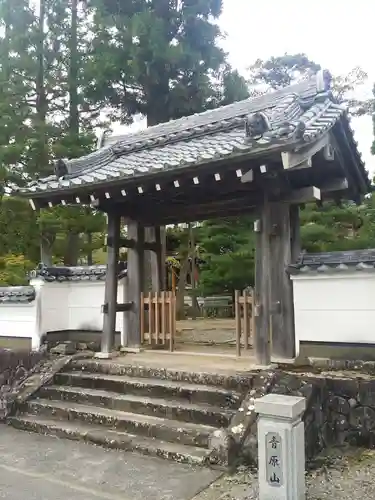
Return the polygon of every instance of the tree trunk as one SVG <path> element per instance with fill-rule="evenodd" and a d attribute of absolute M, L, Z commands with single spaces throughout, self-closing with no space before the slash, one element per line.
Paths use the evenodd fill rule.
<path fill-rule="evenodd" d="M 180 273 L 178 283 L 178 288 L 176 294 L 176 315 L 178 320 L 184 319 L 185 315 L 184 310 L 184 304 L 185 292 L 187 277 L 189 269 L 189 253 L 188 253 L 180 269 Z"/>
<path fill-rule="evenodd" d="M 90 232 L 86 234 L 88 247 L 87 254 L 87 264 L 88 266 L 92 266 L 93 264 L 93 259 L 92 240 L 92 233 Z"/>
<path fill-rule="evenodd" d="M 69 71 L 69 132 L 78 142 L 79 132 L 79 108 L 78 85 L 79 53 L 78 55 L 78 0 L 71 0 L 71 25 L 69 43 L 70 60 Z"/>
<path fill-rule="evenodd" d="M 79 139 L 79 108 L 78 85 L 78 68 L 79 64 L 78 43 L 78 0 L 71 0 L 71 21 L 69 41 L 69 76 L 68 80 L 69 90 L 69 133 L 72 144 L 77 143 Z M 77 265 L 79 254 L 79 234 L 69 233 L 67 237 L 68 244 L 66 248 L 66 253 L 64 259 L 64 264 L 68 266 L 73 266 Z M 74 156 L 71 152 L 68 157 Z"/>
<path fill-rule="evenodd" d="M 44 30 L 46 11 L 46 0 L 40 0 L 39 7 L 38 32 L 37 45 L 37 70 L 35 87 L 36 89 L 36 105 L 35 128 L 38 135 L 37 152 L 38 163 L 37 168 L 38 175 L 48 175 L 49 158 L 46 131 L 46 120 L 48 108 L 45 86 L 45 67 L 44 63 L 45 53 L 45 35 Z M 49 233 L 41 230 L 41 262 L 46 265 L 52 265 L 52 247 L 55 237 L 51 237 Z"/>
<path fill-rule="evenodd" d="M 44 30 L 46 10 L 46 5 L 45 0 L 40 0 L 40 4 L 38 26 L 37 59 L 36 93 L 36 126 L 38 133 L 39 150 L 38 161 L 39 161 L 38 170 L 38 174 L 48 174 L 48 167 L 49 159 L 46 134 L 46 120 L 48 108 L 45 86 L 44 47 L 45 37 Z"/>
<path fill-rule="evenodd" d="M 52 266 L 53 262 L 52 261 L 52 246 L 55 240 L 55 237 L 42 232 L 41 236 L 40 251 L 40 259 L 41 263 L 47 266 Z"/>
<path fill-rule="evenodd" d="M 69 232 L 66 239 L 66 244 L 64 256 L 64 266 L 76 266 L 78 262 L 79 252 L 79 244 L 80 240 L 79 238 L 79 234 L 75 233 Z"/>

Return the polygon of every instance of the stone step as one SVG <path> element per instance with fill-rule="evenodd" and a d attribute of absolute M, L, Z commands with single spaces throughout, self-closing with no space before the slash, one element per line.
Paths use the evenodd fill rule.
<path fill-rule="evenodd" d="M 131 413 L 153 416 L 161 418 L 206 425 L 214 427 L 227 427 L 231 418 L 235 411 L 203 404 L 199 405 L 177 400 L 168 400 L 160 398 L 153 398 L 128 394 L 123 394 L 95 389 L 53 385 L 42 388 L 40 392 L 40 396 L 45 399 L 56 400 L 61 400 L 86 405 L 96 406 Z"/>
<path fill-rule="evenodd" d="M 123 375 L 131 377 L 187 382 L 194 384 L 214 386 L 236 391 L 242 393 L 246 393 L 252 386 L 252 381 L 256 373 L 228 375 L 214 373 L 196 372 L 189 372 L 181 370 L 148 367 L 120 362 L 94 359 L 83 359 L 73 361 L 68 369 L 69 370 L 112 375 Z"/>
<path fill-rule="evenodd" d="M 237 409 L 242 398 L 241 394 L 227 389 L 199 384 L 193 384 L 181 381 L 176 381 L 159 379 L 139 378 L 123 375 L 114 375 L 98 373 L 88 373 L 80 371 L 74 371 L 70 372 L 60 373 L 55 376 L 55 384 L 106 390 L 123 394 L 132 394 L 141 396 L 179 399 L 193 403 L 207 403 L 225 408 Z"/>
<path fill-rule="evenodd" d="M 48 419 L 33 415 L 26 415 L 28 414 L 10 418 L 9 423 L 14 427 L 23 430 L 75 440 L 80 440 L 103 446 L 108 448 L 129 451 L 136 451 L 143 454 L 195 465 L 203 465 L 209 453 L 207 449 L 175 443 L 166 442 L 150 437 L 135 435 L 102 426 L 95 425 L 74 421 L 61 421 L 53 419 Z"/>
<path fill-rule="evenodd" d="M 216 430 L 215 426 L 199 425 L 188 422 L 181 422 L 149 415 L 132 413 L 106 408 L 87 405 L 61 400 L 36 399 L 32 400 L 27 403 L 26 412 L 30 414 L 51 418 L 52 417 L 57 419 L 82 422 L 88 425 L 100 425 L 135 434 L 154 438 L 169 442 L 175 442 L 190 446 L 201 447 L 207 447 L 210 434 Z"/>

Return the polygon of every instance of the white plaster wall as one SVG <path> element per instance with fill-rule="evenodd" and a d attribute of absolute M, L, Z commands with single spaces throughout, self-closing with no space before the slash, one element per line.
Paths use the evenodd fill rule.
<path fill-rule="evenodd" d="M 41 282 L 41 329 L 44 334 L 51 331 L 61 331 L 69 329 L 69 312 L 68 308 L 69 292 L 69 283 L 65 282 Z"/>
<path fill-rule="evenodd" d="M 296 275 L 291 277 L 293 281 L 296 340 L 296 348 L 299 353 L 299 341 L 366 343 L 375 344 L 375 273 L 360 271 L 353 271 L 352 273 L 338 274 L 306 275 Z"/>
<path fill-rule="evenodd" d="M 105 284 L 104 280 L 90 281 L 78 280 L 76 281 L 52 282 L 45 282 L 42 287 L 42 328 L 44 333 L 53 331 L 70 330 L 102 331 L 103 323 L 102 305 L 104 304 Z M 118 303 L 124 302 L 125 284 L 125 278 L 119 281 L 118 292 Z M 116 330 L 122 332 L 124 320 L 123 322 L 124 313 L 117 313 Z"/>
<path fill-rule="evenodd" d="M 38 338 L 36 327 L 37 314 L 36 301 L 30 303 L 0 304 L 0 336 L 7 337 L 30 338 L 32 339 L 33 348 Z"/>

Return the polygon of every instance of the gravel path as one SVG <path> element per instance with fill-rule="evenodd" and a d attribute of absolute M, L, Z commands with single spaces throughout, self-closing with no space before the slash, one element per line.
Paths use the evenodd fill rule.
<path fill-rule="evenodd" d="M 356 498 L 363 500 L 375 500 L 375 450 L 351 449 L 345 449 L 345 456 L 342 455 L 342 450 L 331 450 L 317 461 L 318 468 L 307 473 L 306 480 L 307 491 L 306 500 L 352 500 Z M 241 468 L 234 476 L 223 476 L 193 500 L 258 500 L 257 475 L 250 470 Z"/>

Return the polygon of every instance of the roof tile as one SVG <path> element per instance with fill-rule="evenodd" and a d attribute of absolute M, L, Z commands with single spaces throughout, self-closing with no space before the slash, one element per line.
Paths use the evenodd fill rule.
<path fill-rule="evenodd" d="M 299 141 L 300 145 L 316 140 L 319 136 L 334 126 L 344 112 L 343 108 L 332 102 L 328 92 L 318 93 L 316 78 L 291 87 L 253 99 L 238 102 L 228 106 L 155 126 L 135 134 L 131 134 L 82 158 L 66 161 L 67 174 L 59 178 L 52 176 L 29 184 L 27 188 L 20 189 L 19 193 L 38 193 L 69 189 L 80 186 L 102 184 L 115 179 L 127 181 L 157 172 L 196 166 L 240 154 L 265 150 L 271 145 L 285 145 Z M 260 126 L 264 128 L 258 137 L 255 128 Z"/>

